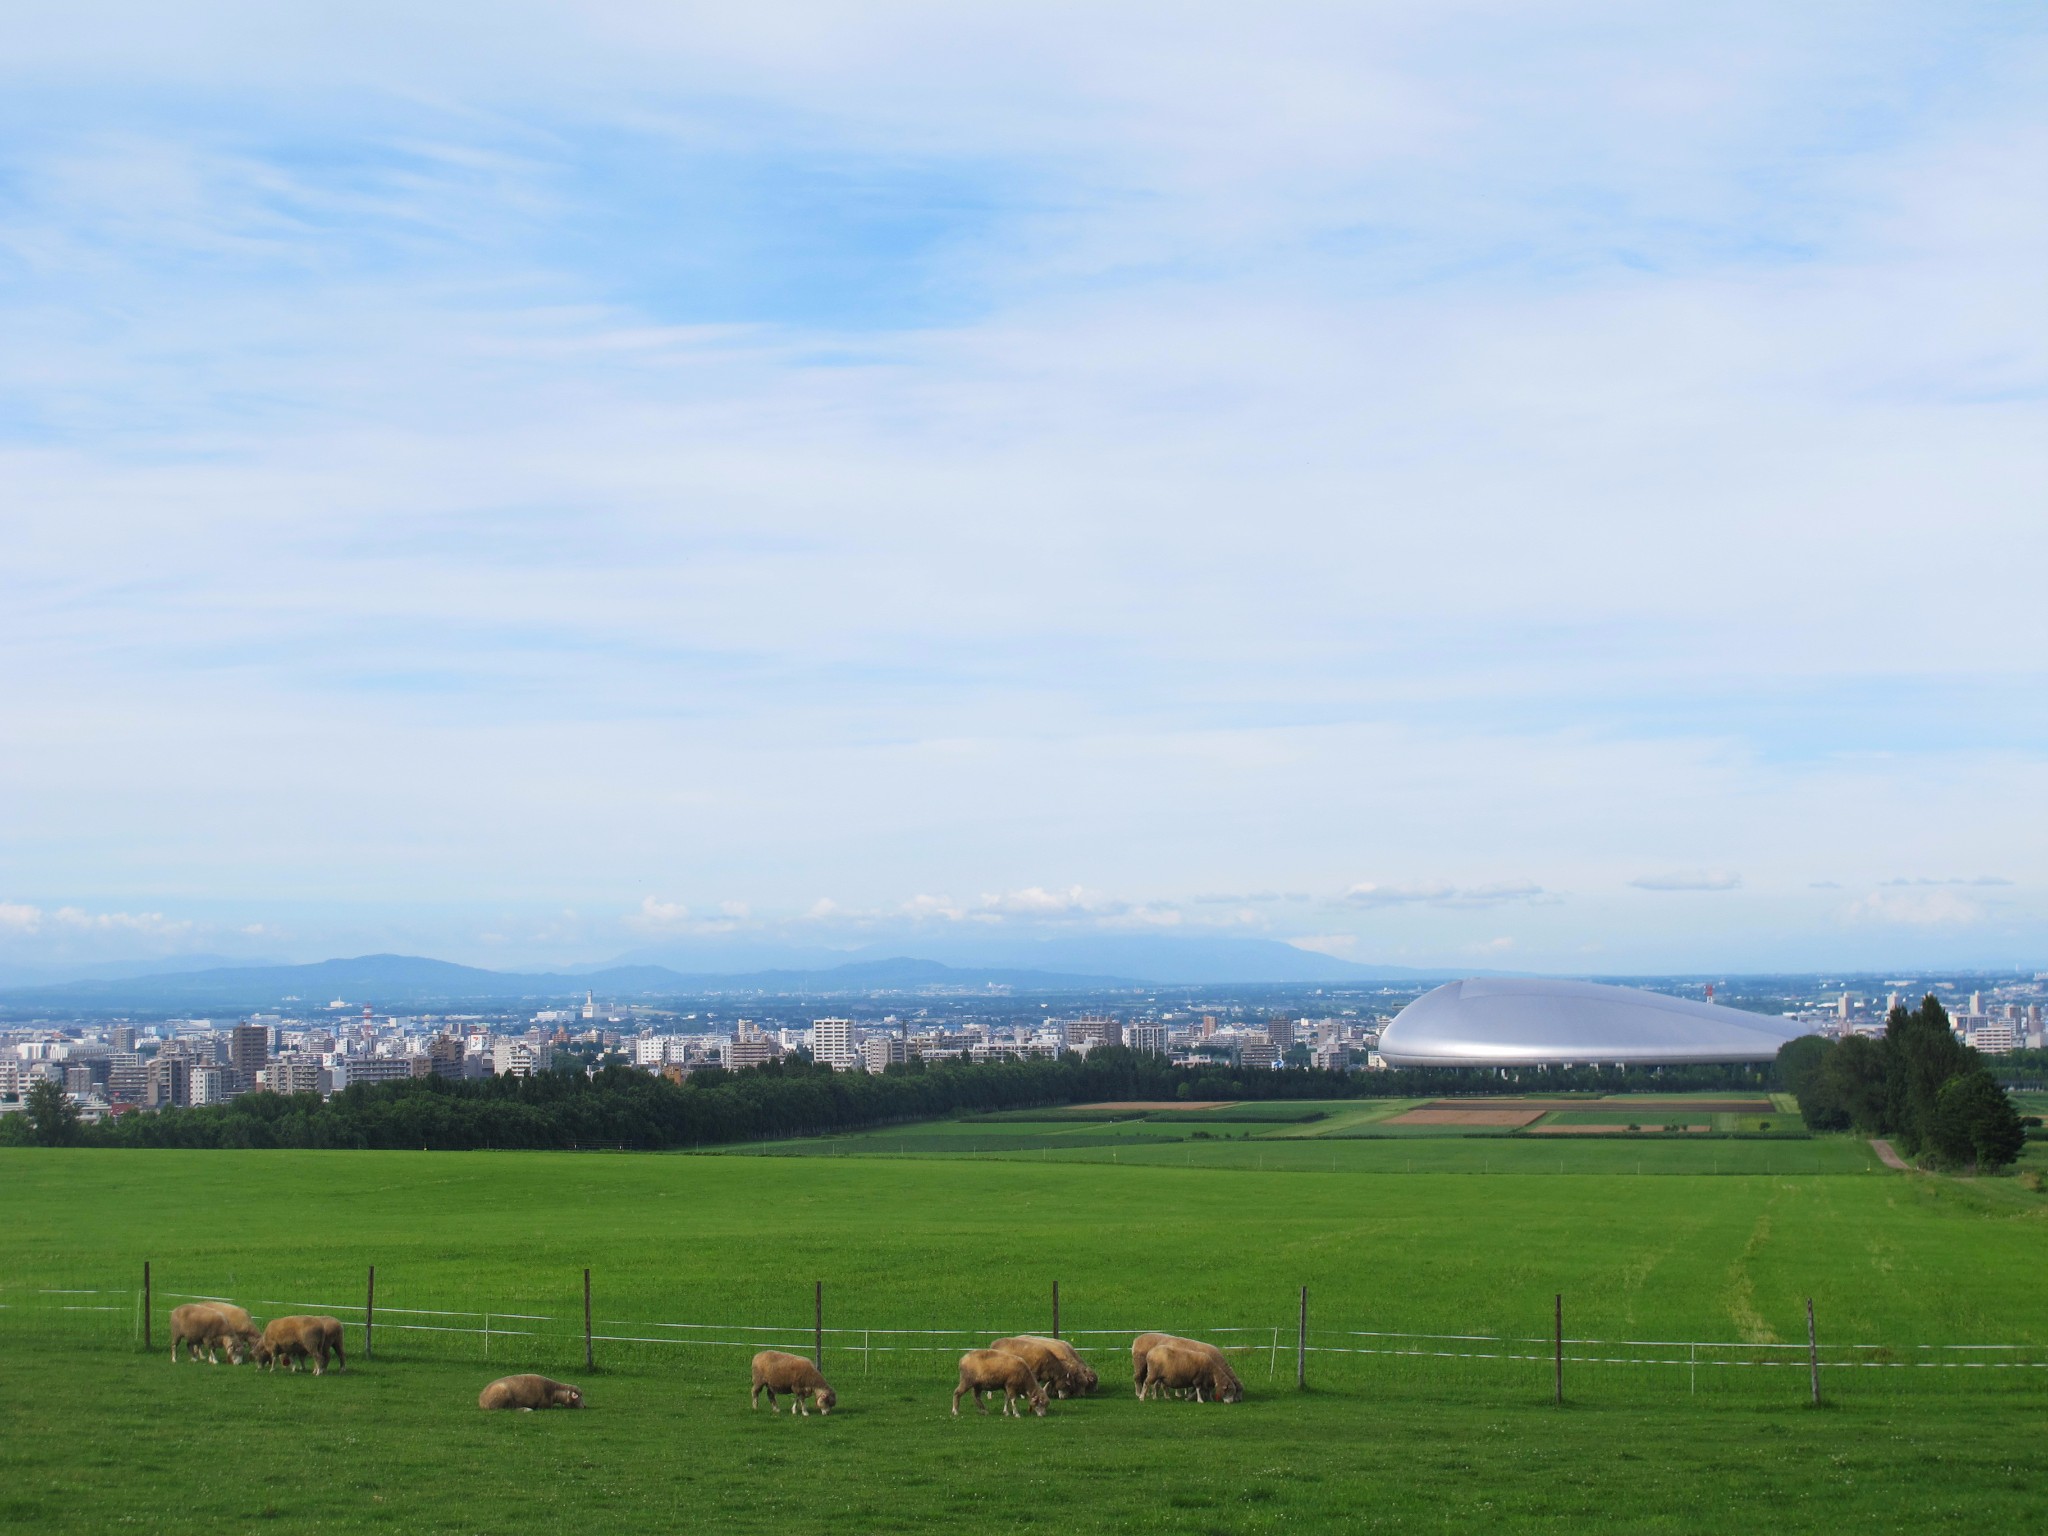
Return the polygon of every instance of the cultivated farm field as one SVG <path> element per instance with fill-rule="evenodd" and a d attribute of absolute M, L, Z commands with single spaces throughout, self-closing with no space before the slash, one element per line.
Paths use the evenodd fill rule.
<path fill-rule="evenodd" d="M 1915 1530 L 1954 1519 L 1992 1529 L 2042 1529 L 2048 1490 L 2037 1453 L 2048 1422 L 2048 1310 L 2037 1285 L 2048 1201 L 2013 1179 L 1970 1181 L 1862 1171 L 1641 1177 L 1604 1168 L 1605 1145 L 1572 1141 L 1543 1176 L 1081 1161 L 1021 1154 L 797 1157 L 11 1150 L 1 1158 L 0 1521 L 32 1530 L 639 1531 L 657 1528 L 916 1530 L 963 1523 L 1138 1531 L 1409 1528 Z M 332 1310 L 348 1326 L 350 1369 L 321 1379 L 168 1362 L 163 1314 L 185 1295 L 226 1295 L 257 1312 Z M 1066 1332 L 1098 1363 L 1105 1390 L 1022 1422 L 945 1414 L 958 1350 L 1012 1331 L 1048 1331 L 1055 1278 Z M 1234 1350 L 1251 1395 L 1243 1405 L 1133 1402 L 1127 1384 L 1129 1334 L 1150 1327 L 1205 1334 Z M 809 1350 L 816 1280 L 825 1282 L 825 1367 L 842 1405 L 828 1420 L 748 1412 L 746 1356 L 760 1346 Z M 492 1376 L 527 1368 L 583 1384 L 584 1413 L 485 1415 L 474 1396 Z M 1824 1407 L 1809 1406 L 1804 1307 L 1811 1295 L 1822 1327 Z M 1566 1304 L 1566 1406 L 1552 1406 L 1552 1296 Z M 1310 1291 L 1309 1391 L 1293 1386 L 1300 1287 Z M 157 1351 L 140 1352 L 139 1275 L 152 1262 Z M 596 1371 L 583 1369 L 582 1270 L 592 1270 Z M 360 1349 L 368 1265 L 377 1265 L 376 1352 Z M 1847 1144 L 1825 1139 L 1774 1149 L 1790 1157 Z M 1191 1145 L 1234 1156 L 1259 1140 Z"/>

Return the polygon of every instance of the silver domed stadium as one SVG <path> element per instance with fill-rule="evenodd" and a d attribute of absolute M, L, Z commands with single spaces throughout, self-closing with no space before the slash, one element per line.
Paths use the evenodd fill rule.
<path fill-rule="evenodd" d="M 1461 979 L 1433 989 L 1404 1008 L 1383 1032 L 1378 1051 L 1390 1067 L 1498 1067 L 1552 1065 L 1669 1065 L 1773 1060 L 1784 1043 L 1810 1031 L 1792 1020 L 1624 987 L 1576 981 L 1532 979 Z"/>

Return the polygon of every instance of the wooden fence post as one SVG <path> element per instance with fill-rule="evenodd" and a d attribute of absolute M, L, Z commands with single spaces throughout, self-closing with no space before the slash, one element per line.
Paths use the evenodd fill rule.
<path fill-rule="evenodd" d="M 586 1370 L 594 1370 L 592 1331 L 591 1287 L 590 1271 L 587 1266 L 583 1272 L 583 1294 L 586 1352 Z"/>
<path fill-rule="evenodd" d="M 146 1351 L 153 1351 L 153 1342 L 151 1312 L 151 1261 L 145 1260 L 143 1266 L 143 1284 L 142 1289 L 144 1342 Z"/>
<path fill-rule="evenodd" d="M 1813 1300 L 1809 1296 L 1806 1309 L 1809 1333 L 1809 1352 L 1812 1402 L 1817 1407 L 1821 1400 L 1817 1344 Z"/>
<path fill-rule="evenodd" d="M 1555 1356 L 1555 1371 L 1554 1402 L 1560 1406 L 1563 1400 L 1562 1345 L 1562 1293 L 1557 1293 L 1555 1297 L 1554 1330 Z"/>
<path fill-rule="evenodd" d="M 1306 1390 L 1305 1364 L 1306 1350 L 1308 1303 L 1308 1287 L 1302 1286 L 1300 1293 L 1300 1306 L 1297 1357 L 1297 1390 Z"/>
<path fill-rule="evenodd" d="M 373 1354 L 372 1345 L 374 1311 L 375 1265 L 369 1265 L 366 1291 L 364 1355 L 367 1360 Z"/>
<path fill-rule="evenodd" d="M 822 1372 L 822 1280 L 817 1280 L 814 1286 L 814 1365 Z"/>

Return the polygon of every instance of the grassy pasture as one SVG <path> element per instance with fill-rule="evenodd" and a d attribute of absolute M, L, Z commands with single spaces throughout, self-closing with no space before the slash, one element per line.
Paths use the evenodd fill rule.
<path fill-rule="evenodd" d="M 0 1243 L 0 1519 L 25 1529 L 643 1530 L 710 1521 L 719 1529 L 911 1530 L 992 1517 L 1037 1528 L 1157 1531 L 1508 1525 L 1550 1529 L 1919 1529 L 1942 1519 L 2037 1530 L 2048 1516 L 2048 1483 L 2030 1449 L 2048 1427 L 2048 1370 L 1917 1369 L 1931 1344 L 2010 1343 L 2048 1361 L 2048 1307 L 2035 1292 L 2048 1201 L 2017 1184 L 1890 1175 L 1470 1177 L 1125 1162 L 1187 1150 L 1263 1156 L 1405 1152 L 1401 1143 L 1257 1141 L 1123 1149 L 1113 1167 L 1019 1158 L 13 1151 L 0 1158 L 9 1222 Z M 1235 1409 L 1135 1402 L 1115 1391 L 1024 1424 L 945 1417 L 953 1353 L 978 1336 L 1048 1326 L 1050 1280 L 1062 1281 L 1063 1321 L 1116 1384 L 1130 1329 L 1207 1331 L 1236 1346 L 1253 1398 Z M 164 1292 L 330 1305 L 351 1324 L 352 1370 L 323 1380 L 169 1364 L 135 1349 L 132 1286 L 144 1256 Z M 1861 1344 L 1902 1369 L 1829 1369 L 1827 1408 L 1809 1409 L 1800 1352 L 1786 1368 L 1592 1364 L 1626 1349 L 1573 1342 L 1566 1409 L 1552 1409 L 1543 1338 L 1559 1290 L 1573 1340 L 1799 1342 L 1811 1294 L 1832 1353 Z M 815 1277 L 828 1283 L 826 1357 L 844 1412 L 798 1424 L 745 1410 L 745 1355 L 755 1343 L 803 1344 Z M 523 1367 L 569 1376 L 590 1389 L 587 1414 L 484 1416 L 472 1404 L 485 1379 Z M 661 1338 L 660 1323 L 707 1322 L 746 1345 L 601 1343 L 596 1375 L 581 1370 L 581 1270 L 592 1267 L 598 1332 Z M 1292 1391 L 1289 1350 L 1299 1285 L 1312 1293 L 1311 1392 Z M 1398 1333 L 1490 1335 L 1506 1345 L 1407 1342 L 1412 1355 L 1342 1354 Z M 396 1330 L 395 1321 L 497 1311 L 495 1335 Z M 374 1261 L 383 1318 L 376 1359 L 360 1359 L 360 1291 Z M 1597 1166 L 1606 1144 L 1531 1149 Z M 1779 1153 L 1854 1146 L 1824 1139 Z"/>

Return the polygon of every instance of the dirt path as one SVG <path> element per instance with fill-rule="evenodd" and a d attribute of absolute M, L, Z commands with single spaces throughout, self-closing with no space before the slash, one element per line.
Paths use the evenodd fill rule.
<path fill-rule="evenodd" d="M 1873 1139 L 1870 1143 L 1873 1150 L 1887 1167 L 1901 1171 L 1911 1171 L 1910 1165 L 1901 1159 L 1886 1139 Z"/>

